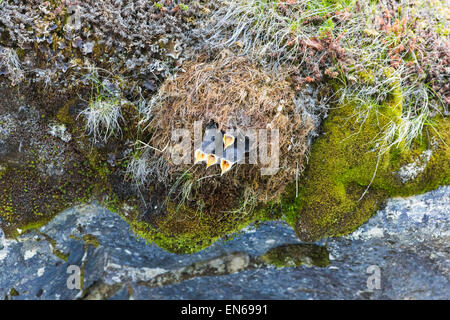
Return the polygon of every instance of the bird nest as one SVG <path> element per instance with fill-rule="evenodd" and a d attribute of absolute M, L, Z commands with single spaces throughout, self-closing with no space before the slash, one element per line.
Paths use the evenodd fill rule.
<path fill-rule="evenodd" d="M 152 181 L 164 186 L 167 197 L 173 204 L 185 204 L 198 209 L 223 212 L 238 210 L 247 211 L 253 209 L 259 204 L 277 200 L 288 184 L 294 182 L 298 173 L 303 170 L 304 158 L 309 146 L 307 136 L 313 128 L 311 121 L 302 116 L 302 108 L 294 103 L 294 91 L 288 81 L 276 78 L 250 63 L 246 58 L 222 54 L 219 58 L 211 62 L 200 61 L 185 63 L 184 68 L 186 72 L 164 82 L 148 111 L 148 129 L 151 133 L 151 138 L 147 145 L 150 159 L 149 163 L 158 163 L 166 178 L 161 181 L 161 174 L 155 174 L 159 181 Z M 194 122 L 202 121 L 202 134 L 208 126 L 215 128 L 221 134 L 229 132 L 247 132 L 253 130 L 265 129 L 267 140 L 268 154 L 272 155 L 278 148 L 278 162 L 273 174 L 263 175 L 261 169 L 268 165 L 260 162 L 260 152 L 255 152 L 258 156 L 256 163 L 250 164 L 249 146 L 245 148 L 243 163 L 236 163 L 223 175 L 219 164 L 208 167 L 202 160 L 194 165 L 194 150 L 201 147 L 194 145 Z M 177 129 L 183 129 L 190 133 L 190 146 L 189 163 L 175 164 L 171 156 L 177 147 L 177 141 L 172 141 L 172 132 Z M 252 150 L 260 149 L 262 141 L 252 141 Z M 278 142 L 274 140 L 271 129 L 278 130 Z M 271 142 L 277 142 L 274 147 Z"/>

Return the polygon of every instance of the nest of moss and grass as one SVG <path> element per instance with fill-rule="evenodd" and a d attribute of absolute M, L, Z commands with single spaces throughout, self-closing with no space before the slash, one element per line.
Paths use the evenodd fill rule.
<path fill-rule="evenodd" d="M 260 203 L 277 202 L 288 184 L 294 181 L 298 172 L 303 170 L 309 146 L 308 135 L 315 127 L 308 117 L 304 117 L 302 107 L 295 104 L 294 92 L 289 81 L 270 76 L 261 68 L 254 66 L 246 57 L 236 57 L 223 51 L 219 58 L 210 62 L 202 60 L 186 63 L 185 72 L 164 83 L 147 111 L 146 127 L 151 131 L 151 138 L 146 144 L 147 166 L 143 162 L 140 171 L 153 163 L 152 170 L 159 169 L 148 176 L 151 182 L 165 186 L 165 193 L 168 200 L 173 203 L 183 204 L 196 210 L 207 212 L 228 212 L 238 210 L 247 211 L 253 209 Z M 191 146 L 193 151 L 193 139 L 194 125 L 195 121 L 202 121 L 204 130 L 206 125 L 212 121 L 217 124 L 219 130 L 274 129 L 279 129 L 279 167 L 276 174 L 264 176 L 261 172 L 262 164 L 237 164 L 232 170 L 221 176 L 218 165 L 208 168 L 201 164 L 194 165 L 188 164 L 175 165 L 170 158 L 175 145 L 171 140 L 173 129 L 187 129 L 191 134 Z M 269 136 L 268 147 L 271 153 L 271 142 Z"/>

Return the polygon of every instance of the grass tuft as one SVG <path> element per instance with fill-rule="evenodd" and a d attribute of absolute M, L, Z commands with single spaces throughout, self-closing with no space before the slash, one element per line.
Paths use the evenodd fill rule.
<path fill-rule="evenodd" d="M 24 78 L 24 71 L 22 67 L 21 63 L 17 54 L 13 49 L 9 48 L 0 47 L 0 75 L 7 75 L 10 80 L 12 85 L 14 86 L 21 82 Z"/>
<path fill-rule="evenodd" d="M 122 113 L 122 106 L 128 102 L 121 98 L 120 91 L 110 87 L 106 81 L 102 82 L 92 73 L 88 78 L 93 83 L 93 91 L 91 94 L 92 97 L 88 104 L 87 108 L 80 112 L 79 116 L 82 116 L 86 121 L 85 126 L 87 134 L 93 137 L 94 141 L 99 141 L 106 142 L 111 136 L 115 136 L 121 132 L 120 122 L 124 120 Z"/>

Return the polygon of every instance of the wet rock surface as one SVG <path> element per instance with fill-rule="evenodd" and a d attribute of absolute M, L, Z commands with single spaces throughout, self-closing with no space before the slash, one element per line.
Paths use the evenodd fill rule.
<path fill-rule="evenodd" d="M 329 239 L 316 244 L 310 252 L 298 241 L 292 229 L 282 222 L 270 222 L 248 227 L 228 241 L 221 240 L 203 251 L 189 255 L 172 254 L 156 246 L 136 239 L 124 220 L 95 203 L 66 210 L 45 226 L 21 235 L 16 240 L 6 239 L 0 230 L 0 297 L 8 299 L 201 299 L 430 299 L 449 299 L 450 286 L 449 279 L 450 262 L 449 237 L 450 187 L 442 187 L 434 191 L 415 197 L 392 199 L 367 223 L 347 237 Z M 288 265 L 295 265 L 290 259 L 301 259 L 299 266 L 280 268 L 273 266 L 274 262 L 259 258 L 270 256 L 267 252 L 291 255 L 280 257 Z M 69 266 L 79 267 L 82 289 L 69 289 L 73 273 Z M 314 266 L 314 253 L 325 251 L 329 262 L 322 267 Z M 372 281 L 379 271 L 380 281 Z"/>

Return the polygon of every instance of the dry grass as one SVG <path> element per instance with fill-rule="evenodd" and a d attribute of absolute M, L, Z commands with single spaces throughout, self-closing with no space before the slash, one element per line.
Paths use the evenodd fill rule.
<path fill-rule="evenodd" d="M 201 202 L 203 207 L 223 211 L 236 209 L 247 187 L 254 191 L 254 197 L 260 201 L 277 200 L 287 184 L 294 181 L 298 163 L 303 169 L 303 160 L 309 146 L 307 136 L 313 127 L 309 120 L 302 118 L 303 109 L 296 107 L 291 83 L 268 75 L 263 71 L 250 63 L 247 58 L 231 56 L 227 52 L 223 52 L 217 60 L 210 62 L 190 62 L 185 65 L 186 72 L 171 80 L 167 80 L 146 110 L 146 126 L 152 133 L 152 137 L 147 144 L 153 158 L 164 158 L 170 169 L 170 193 L 174 199 L 180 197 L 187 202 Z M 170 158 L 172 148 L 171 137 L 173 129 L 187 129 L 191 134 L 191 145 L 193 150 L 194 121 L 202 121 L 205 126 L 212 120 L 217 123 L 221 130 L 235 129 L 239 130 L 279 128 L 280 168 L 274 176 L 261 176 L 261 165 L 240 164 L 221 177 L 220 170 L 217 165 L 207 169 L 201 165 L 174 165 Z M 184 181 L 189 176 L 188 183 L 179 183 L 180 179 Z"/>
<path fill-rule="evenodd" d="M 213 47 L 231 47 L 257 61 L 269 69 L 278 72 L 281 66 L 297 66 L 302 80 L 310 82 L 321 79 L 327 67 L 333 67 L 333 62 L 345 59 L 344 52 L 340 45 L 348 39 L 354 37 L 363 25 L 357 23 L 356 14 L 351 12 L 356 1 L 350 0 L 329 1 L 325 0 L 285 1 L 268 0 L 264 1 L 256 0 L 229 0 L 215 12 L 212 19 L 210 42 Z M 328 69 L 329 74 L 337 71 Z"/>
<path fill-rule="evenodd" d="M 99 141 L 106 142 L 110 137 L 115 136 L 121 133 L 121 123 L 123 123 L 124 119 L 122 115 L 122 106 L 128 103 L 122 96 L 120 90 L 109 82 L 108 78 L 101 79 L 98 74 L 101 69 L 91 68 L 87 79 L 91 84 L 91 96 L 87 108 L 81 111 L 78 117 L 83 117 L 85 121 L 85 129 L 88 135 L 92 136 L 95 141 Z"/>

